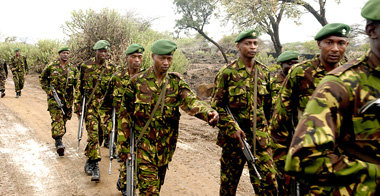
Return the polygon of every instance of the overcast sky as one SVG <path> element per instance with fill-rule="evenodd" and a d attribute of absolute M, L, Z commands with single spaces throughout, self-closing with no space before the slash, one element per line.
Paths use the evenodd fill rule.
<path fill-rule="evenodd" d="M 122 15 L 128 11 L 133 11 L 141 17 L 157 18 L 153 23 L 153 29 L 159 31 L 166 31 L 173 32 L 175 23 L 176 16 L 174 12 L 173 0 L 66 0 L 62 1 L 50 0 L 2 0 L 0 8 L 0 15 L 1 19 L 0 26 L 0 37 L 2 42 L 6 36 L 16 36 L 20 38 L 26 39 L 28 43 L 33 43 L 40 39 L 57 39 L 62 40 L 67 39 L 61 28 L 65 21 L 71 20 L 71 11 L 81 9 L 89 9 L 100 10 L 104 8 L 117 9 Z M 321 27 L 320 25 L 311 14 L 305 14 L 302 18 L 301 25 L 295 25 L 294 21 L 283 20 L 280 27 L 280 36 L 282 43 L 311 40 Z M 342 22 L 350 25 L 365 22 L 360 15 L 360 11 L 367 0 L 341 0 L 341 4 L 337 5 L 334 0 L 328 0 L 327 7 L 327 16 L 328 22 Z M 224 35 L 238 32 L 231 27 L 223 27 L 216 19 L 212 23 L 204 28 L 214 39 L 218 40 Z M 267 35 L 263 39 L 270 39 Z"/>

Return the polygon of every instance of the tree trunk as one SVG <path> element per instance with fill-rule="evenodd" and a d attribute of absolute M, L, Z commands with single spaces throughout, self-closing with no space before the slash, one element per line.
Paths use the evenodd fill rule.
<path fill-rule="evenodd" d="M 209 37 L 201 30 L 197 29 L 198 33 L 204 37 L 206 39 L 212 43 L 219 49 L 223 56 L 226 63 L 227 64 L 229 63 L 228 59 L 222 47 L 216 42 Z"/>

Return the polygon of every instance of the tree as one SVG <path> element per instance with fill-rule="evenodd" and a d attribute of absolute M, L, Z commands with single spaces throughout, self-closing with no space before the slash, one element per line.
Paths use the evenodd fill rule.
<path fill-rule="evenodd" d="M 227 57 L 222 47 L 215 41 L 206 34 L 204 30 L 204 26 L 210 23 L 210 19 L 216 8 L 216 6 L 213 0 L 174 0 L 174 4 L 176 7 L 176 13 L 182 15 L 182 18 L 176 20 L 176 26 L 175 26 L 178 31 L 182 31 L 192 29 L 196 31 L 206 39 L 215 45 L 221 52 L 226 63 L 228 63 Z"/>
<path fill-rule="evenodd" d="M 221 4 L 225 7 L 228 14 L 226 18 L 232 20 L 234 24 L 242 29 L 251 28 L 255 28 L 269 35 L 274 46 L 275 51 L 277 57 L 282 51 L 282 46 L 279 35 L 280 32 L 279 27 L 281 21 L 283 17 L 295 18 L 299 16 L 299 11 L 292 6 L 285 2 L 260 0 L 241 0 L 237 1 L 221 0 Z"/>
<path fill-rule="evenodd" d="M 326 17 L 326 4 L 327 0 L 318 0 L 319 10 L 318 12 L 310 3 L 309 3 L 303 0 L 280 0 L 278 1 L 290 3 L 302 6 L 315 17 L 322 26 L 324 26 L 327 24 L 328 24 Z M 340 0 L 336 0 L 337 3 L 340 3 Z M 318 1 L 316 0 L 315 0 L 313 1 Z"/>

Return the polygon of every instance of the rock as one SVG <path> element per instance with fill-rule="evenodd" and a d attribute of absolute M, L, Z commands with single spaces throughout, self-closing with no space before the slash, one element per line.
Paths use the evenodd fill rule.
<path fill-rule="evenodd" d="M 211 96 L 213 89 L 215 85 L 212 83 L 208 84 L 204 84 L 204 83 L 200 85 L 199 85 L 197 89 L 198 91 L 198 95 L 199 99 L 203 99 L 202 100 L 206 99 Z"/>

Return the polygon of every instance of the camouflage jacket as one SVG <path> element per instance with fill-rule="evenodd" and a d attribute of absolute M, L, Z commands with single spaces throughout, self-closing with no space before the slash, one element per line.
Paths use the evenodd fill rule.
<path fill-rule="evenodd" d="M 7 64 L 5 60 L 1 59 L 0 60 L 0 77 L 3 81 L 4 80 L 8 77 L 8 73 Z"/>
<path fill-rule="evenodd" d="M 158 84 L 152 66 L 150 68 L 133 76 L 128 83 L 123 97 L 122 104 L 123 111 L 121 115 L 121 122 L 120 125 L 125 136 L 129 137 L 129 130 L 131 127 L 131 120 L 133 120 L 135 125 L 135 137 L 138 138 L 143 128 L 148 120 L 153 109 L 157 102 L 161 92 L 162 87 L 167 79 L 169 80 L 166 89 L 165 100 L 164 106 L 160 105 L 152 118 L 152 120 L 145 133 L 142 137 L 138 147 L 143 152 L 142 157 L 159 166 L 167 165 L 171 160 L 175 150 L 178 137 L 179 123 L 180 116 L 179 107 L 187 113 L 208 122 L 208 117 L 207 113 L 213 111 L 205 102 L 197 100 L 196 96 L 185 81 L 175 73 L 168 73 L 167 78 L 163 79 L 160 85 Z"/>
<path fill-rule="evenodd" d="M 306 107 L 305 112 L 296 129 L 286 161 L 285 170 L 297 175 L 299 179 L 311 184 L 317 184 L 320 189 L 313 189 L 323 195 L 329 195 L 333 193 L 340 195 L 375 195 L 374 190 L 380 190 L 380 127 L 379 116 L 372 113 L 364 114 L 359 112 L 361 107 L 370 101 L 380 97 L 380 60 L 370 53 L 364 57 L 352 63 L 346 64 L 330 72 L 320 83 Z"/>
<path fill-rule="evenodd" d="M 217 144 L 223 147 L 226 143 L 230 142 L 230 135 L 236 132 L 240 127 L 246 134 L 248 140 L 253 142 L 254 102 L 254 70 L 250 74 L 241 59 L 239 59 L 228 65 L 221 68 L 215 79 L 215 88 L 212 96 L 211 103 L 212 107 L 219 113 L 220 117 L 219 121 L 217 125 L 220 130 L 218 136 Z M 256 61 L 256 65 L 258 73 L 258 78 L 257 87 L 258 91 L 257 96 L 257 140 L 263 148 L 268 147 L 269 141 L 269 134 L 264 129 L 268 125 L 265 116 L 265 112 L 269 112 L 271 105 L 271 100 L 269 74 L 266 66 Z M 226 113 L 225 108 L 227 106 L 229 107 L 238 124 L 234 122 L 231 116 Z"/>
<path fill-rule="evenodd" d="M 112 106 L 116 108 L 117 113 L 120 109 L 121 101 L 122 101 L 122 97 L 125 91 L 125 89 L 130 78 L 130 77 L 127 71 L 125 70 L 119 70 L 112 76 L 111 81 L 111 83 L 109 89 L 110 92 L 112 96 Z"/>
<path fill-rule="evenodd" d="M 274 114 L 271 121 L 270 130 L 272 136 L 275 140 L 276 146 L 277 147 L 274 151 L 274 160 L 285 160 L 289 145 L 300 115 L 302 115 L 307 103 L 316 87 L 321 80 L 327 73 L 327 72 L 319 59 L 319 55 L 316 55 L 313 59 L 294 65 L 290 70 L 279 93 L 279 96 L 276 103 L 275 102 Z"/>
<path fill-rule="evenodd" d="M 80 70 L 78 75 L 79 79 L 77 83 L 76 89 L 75 100 L 75 108 L 74 112 L 79 113 L 83 94 L 86 98 L 86 102 L 87 109 L 90 108 L 95 109 L 98 113 L 101 108 L 112 109 L 112 94 L 109 90 L 112 76 L 116 71 L 116 67 L 112 64 L 107 61 L 102 65 L 98 65 L 92 60 L 91 60 L 81 65 Z M 94 90 L 97 82 L 98 84 L 96 89 Z M 92 94 L 93 90 L 95 92 Z"/>
<path fill-rule="evenodd" d="M 27 61 L 25 56 L 20 56 L 20 58 L 18 58 L 15 56 L 14 55 L 11 59 L 11 61 L 10 68 L 13 73 L 14 71 L 21 72 L 27 72 L 28 70 L 28 68 Z"/>
<path fill-rule="evenodd" d="M 43 90 L 47 93 L 48 109 L 49 110 L 53 108 L 59 108 L 53 96 L 52 90 L 49 85 L 55 88 L 60 99 L 67 109 L 71 110 L 73 104 L 74 96 L 74 89 L 77 83 L 77 77 L 78 71 L 72 64 L 68 64 L 63 69 L 58 59 L 45 67 L 40 76 L 40 84 Z"/>
<path fill-rule="evenodd" d="M 281 88 L 284 81 L 285 81 L 286 75 L 281 71 L 277 73 L 276 73 L 274 77 L 271 77 L 270 81 L 271 89 L 272 99 L 272 103 L 277 103 L 276 102 L 279 96 L 279 92 Z M 274 104 L 272 105 L 272 109 L 274 108 Z"/>

